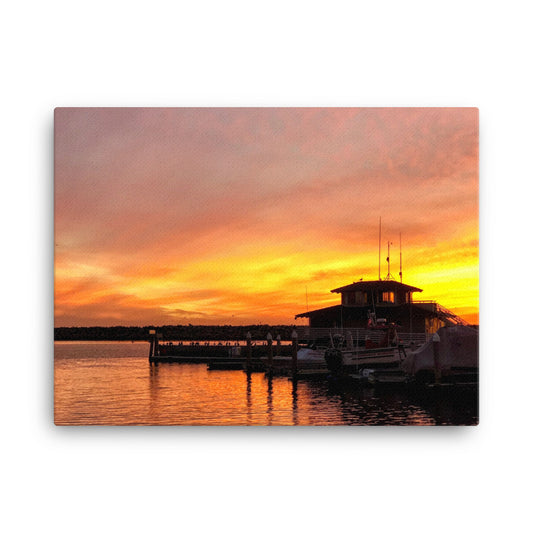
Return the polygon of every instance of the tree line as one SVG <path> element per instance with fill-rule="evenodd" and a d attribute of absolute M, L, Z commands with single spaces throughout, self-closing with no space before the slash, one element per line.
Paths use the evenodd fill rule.
<path fill-rule="evenodd" d="M 282 340 L 290 340 L 294 326 L 282 325 L 271 326 L 265 324 L 241 326 L 231 326 L 227 325 L 217 326 L 190 325 L 176 325 L 131 327 L 125 326 L 99 327 L 54 327 L 54 340 L 59 341 L 67 340 L 79 341 L 147 341 L 150 337 L 149 331 L 155 329 L 161 336 L 162 340 L 175 341 L 192 341 L 196 340 L 217 341 L 229 341 L 244 340 L 249 331 L 253 340 L 264 340 L 269 332 L 276 338 L 279 333 Z"/>

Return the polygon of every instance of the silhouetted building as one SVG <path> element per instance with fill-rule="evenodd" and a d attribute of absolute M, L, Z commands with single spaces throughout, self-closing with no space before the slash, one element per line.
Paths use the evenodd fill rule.
<path fill-rule="evenodd" d="M 417 333 L 431 333 L 445 325 L 466 324 L 466 322 L 434 301 L 420 301 L 414 302 L 412 296 L 416 292 L 422 292 L 422 289 L 404 284 L 393 280 L 388 279 L 373 281 L 359 281 L 330 291 L 341 295 L 341 304 L 297 314 L 295 318 L 308 318 L 310 328 L 366 328 L 371 313 L 375 313 L 376 319 L 385 319 L 400 325 L 403 331 Z"/>

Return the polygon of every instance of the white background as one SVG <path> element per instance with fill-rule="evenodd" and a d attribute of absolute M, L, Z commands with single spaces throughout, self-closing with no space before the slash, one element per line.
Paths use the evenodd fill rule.
<path fill-rule="evenodd" d="M 15 2 L 2 6 L 1 118 L 3 326 L 2 413 L 2 524 L 5 531 L 335 531 L 339 530 L 410 531 L 526 530 L 531 527 L 529 486 L 532 473 L 530 426 L 531 406 L 531 262 L 530 182 L 532 178 L 531 33 L 527 2 L 289 2 L 264 3 L 243 2 Z M 60 428 L 53 426 L 53 109 L 57 106 L 194 106 L 479 106 L 481 137 L 481 424 L 472 428 Z"/>

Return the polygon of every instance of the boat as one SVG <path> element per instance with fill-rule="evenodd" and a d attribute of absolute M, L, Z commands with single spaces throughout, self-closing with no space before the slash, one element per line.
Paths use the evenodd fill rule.
<path fill-rule="evenodd" d="M 369 313 L 368 330 L 382 332 L 381 340 L 377 344 L 368 337 L 364 340 L 364 345 L 360 346 L 358 341 L 355 346 L 350 336 L 347 341 L 340 335 L 332 337 L 331 346 L 325 351 L 325 361 L 330 372 L 334 375 L 361 375 L 364 371 L 380 369 L 386 369 L 391 370 L 400 368 L 400 364 L 406 359 L 412 348 L 401 343 L 398 334 L 398 325 L 392 322 L 388 322 L 384 319 L 376 319 L 374 313 Z"/>
<path fill-rule="evenodd" d="M 473 328 L 463 319 L 433 300 L 413 300 L 413 294 L 423 292 L 420 288 L 403 283 L 401 240 L 400 233 L 400 282 L 396 281 L 390 271 L 390 241 L 387 256 L 388 270 L 386 278 L 381 278 L 381 263 L 379 263 L 377 280 L 358 280 L 330 291 L 342 296 L 339 304 L 312 310 L 295 315 L 295 319 L 308 318 L 308 326 L 301 328 L 299 338 L 312 342 L 322 342 L 329 334 L 329 346 L 324 352 L 324 360 L 332 376 L 342 381 L 346 378 L 377 383 L 401 383 L 434 371 L 428 361 L 433 355 L 433 344 L 425 344 L 440 328 L 447 331 L 468 331 L 457 342 L 472 336 Z M 445 333 L 446 342 L 442 345 L 450 359 L 457 350 L 448 341 Z M 464 353 L 459 353 L 452 372 L 459 373 Z M 468 359 L 465 372 L 467 378 L 475 366 Z M 477 350 L 468 348 L 470 360 L 477 357 Z M 381 258 L 381 222 L 380 218 L 379 244 Z M 418 356 L 410 358 L 411 353 L 416 351 Z"/>
<path fill-rule="evenodd" d="M 334 378 L 350 378 L 373 385 L 412 384 L 442 387 L 449 386 L 477 387 L 479 380 L 479 339 L 479 333 L 476 327 L 459 325 L 442 327 L 424 344 L 418 348 L 404 346 L 398 342 L 394 324 L 381 325 L 384 335 L 381 347 L 361 348 L 355 347 L 349 349 L 342 345 L 330 348 L 326 351 L 325 358 L 329 370 Z"/>
<path fill-rule="evenodd" d="M 299 375 L 309 371 L 309 375 L 317 378 L 326 375 L 328 371 L 325 359 L 325 353 L 328 347 L 312 344 L 300 347 L 297 352 L 297 366 Z M 282 355 L 277 355 L 272 358 L 273 371 L 275 374 L 284 375 L 291 374 L 293 367 L 293 361 L 292 356 Z M 264 356 L 260 359 L 266 364 L 268 359 Z"/>
<path fill-rule="evenodd" d="M 440 328 L 431 339 L 419 348 L 409 353 L 406 359 L 401 363 L 400 368 L 414 381 L 418 383 L 426 383 L 444 386 L 448 385 L 463 386 L 477 386 L 479 382 L 479 332 L 478 328 L 471 326 L 455 325 Z"/>
<path fill-rule="evenodd" d="M 368 383 L 374 386 L 385 385 L 389 386 L 392 385 L 403 385 L 411 382 L 410 377 L 406 372 L 401 369 L 394 368 L 386 369 L 364 369 L 362 377 L 366 378 Z"/>
<path fill-rule="evenodd" d="M 321 346 L 310 345 L 298 349 L 297 355 L 297 359 L 299 363 L 325 363 L 325 355 L 327 348 L 326 346 L 320 347 Z"/>

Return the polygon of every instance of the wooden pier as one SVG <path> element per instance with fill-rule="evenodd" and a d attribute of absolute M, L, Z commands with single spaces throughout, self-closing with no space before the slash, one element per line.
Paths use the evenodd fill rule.
<path fill-rule="evenodd" d="M 438 347 L 432 352 L 435 358 L 435 372 L 426 372 L 427 375 L 414 377 L 399 369 L 371 369 L 367 373 L 339 376 L 332 375 L 324 363 L 314 360 L 298 360 L 297 356 L 300 345 L 295 331 L 289 344 L 282 345 L 278 335 L 275 347 L 271 336 L 267 336 L 267 342 L 252 342 L 251 335 L 247 337 L 245 346 L 234 342 L 203 343 L 197 342 L 181 343 L 160 343 L 155 331 L 151 334 L 149 360 L 151 364 L 168 363 L 189 363 L 206 364 L 209 371 L 232 371 L 239 370 L 248 373 L 265 373 L 268 377 L 279 376 L 287 377 L 295 382 L 299 380 L 328 380 L 331 386 L 352 387 L 356 386 L 385 387 L 404 387 L 418 389 L 422 388 L 441 391 L 446 389 L 478 387 L 478 375 L 466 369 L 456 369 L 450 374 L 441 371 Z M 433 344 L 439 344 L 435 338 Z"/>
<path fill-rule="evenodd" d="M 149 362 L 154 363 L 199 363 L 208 364 L 213 362 L 215 366 L 222 367 L 224 363 L 246 363 L 263 364 L 263 358 L 267 361 L 265 365 L 271 366 L 275 358 L 282 358 L 286 359 L 291 358 L 294 350 L 292 345 L 282 345 L 279 336 L 275 347 L 273 346 L 271 337 L 266 342 L 260 341 L 252 341 L 251 337 L 246 339 L 246 344 L 235 342 L 167 342 L 163 343 L 155 331 L 150 330 L 150 341 Z"/>
<path fill-rule="evenodd" d="M 291 344 L 282 345 L 280 335 L 276 336 L 276 345 L 271 334 L 267 334 L 267 342 L 253 342 L 250 334 L 247 335 L 245 346 L 235 342 L 202 343 L 193 341 L 186 343 L 161 342 L 155 330 L 151 330 L 149 360 L 151 364 L 166 363 L 190 363 L 207 364 L 209 370 L 243 370 L 248 373 L 257 372 L 264 372 L 271 376 L 289 376 L 296 380 L 299 376 L 303 379 L 324 379 L 327 374 L 325 363 L 321 364 L 314 361 L 299 361 L 297 355 L 300 347 L 296 330 L 291 334 Z"/>

